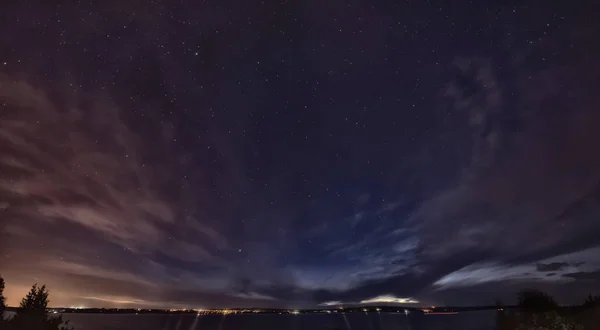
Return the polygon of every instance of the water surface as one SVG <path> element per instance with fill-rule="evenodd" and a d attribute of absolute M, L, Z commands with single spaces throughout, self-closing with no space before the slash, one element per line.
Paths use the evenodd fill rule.
<path fill-rule="evenodd" d="M 224 316 L 216 315 L 208 315 L 142 314 L 138 315 L 126 314 L 64 314 L 63 318 L 70 321 L 77 330 L 263 330 L 267 329 L 284 330 L 298 330 L 302 329 L 317 330 L 445 330 L 494 330 L 495 324 L 495 311 L 477 311 L 475 312 L 466 312 L 455 315 L 405 315 L 401 313 L 328 314 L 275 315 L 263 314 L 232 314 Z"/>

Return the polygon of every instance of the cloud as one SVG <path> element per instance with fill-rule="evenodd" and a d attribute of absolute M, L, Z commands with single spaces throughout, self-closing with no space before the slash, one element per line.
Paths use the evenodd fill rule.
<path fill-rule="evenodd" d="M 347 234 L 352 239 L 329 242 L 327 249 L 331 256 L 354 260 L 352 256 L 379 252 L 377 241 L 388 250 L 407 251 L 398 255 L 381 253 L 380 257 L 391 263 L 401 264 L 403 254 L 410 260 L 410 267 L 399 269 L 394 275 L 377 277 L 370 275 L 394 273 L 380 264 L 363 263 L 365 269 L 372 269 L 373 273 L 342 289 L 324 286 L 318 288 L 328 291 L 318 295 L 321 301 L 358 301 L 357 297 L 382 294 L 391 286 L 395 287 L 394 295 L 400 297 L 425 295 L 455 299 L 459 293 L 450 293 L 454 287 L 467 292 L 471 288 L 503 288 L 529 284 L 552 287 L 558 284 L 573 285 L 588 274 L 569 276 L 565 274 L 592 273 L 598 269 L 597 236 L 600 226 L 597 220 L 600 210 L 600 157 L 593 151 L 593 142 L 600 139 L 596 126 L 600 121 L 600 116 L 593 105 L 598 103 L 598 96 L 585 93 L 577 93 L 581 98 L 565 100 L 560 86 L 570 86 L 569 90 L 585 89 L 579 78 L 590 81 L 593 74 L 585 68 L 595 67 L 592 61 L 539 72 L 530 71 L 524 62 L 510 63 L 516 75 L 500 79 L 501 71 L 493 59 L 473 58 L 459 58 L 456 63 L 458 75 L 443 92 L 450 102 L 443 109 L 453 114 L 443 138 L 434 142 L 450 150 L 455 142 L 457 152 L 450 157 L 424 152 L 423 159 L 429 164 L 444 164 L 425 172 L 440 183 L 434 184 L 408 204 L 402 194 L 386 201 L 397 201 L 401 205 L 379 218 L 371 217 L 369 211 L 364 212 L 361 224 L 371 220 L 387 234 L 398 233 L 397 239 L 388 241 L 379 231 L 374 241 L 364 232 Z M 422 168 L 411 161 L 401 182 L 402 189 L 406 189 L 406 182 L 421 181 Z M 430 174 L 443 171 L 453 173 L 451 179 Z M 311 277 L 317 279 L 327 276 L 325 272 Z M 556 276 L 545 276 L 544 272 L 554 272 Z M 419 283 L 411 287 L 401 283 Z"/>
<path fill-rule="evenodd" d="M 164 306 L 164 302 L 158 302 L 148 301 L 140 299 L 137 299 L 133 297 L 115 296 L 82 296 L 78 298 L 86 300 L 100 301 L 102 303 L 107 303 L 112 306 L 119 305 L 129 305 L 149 307 L 154 306 Z"/>
<path fill-rule="evenodd" d="M 117 116 L 112 108 L 98 109 L 92 121 L 90 114 L 74 109 L 66 111 L 57 109 L 43 92 L 22 81 L 13 84 L 7 76 L 0 76 L 1 98 L 5 102 L 4 119 L 0 125 L 0 138 L 4 146 L 0 159 L 4 172 L 20 174 L 0 180 L 0 193 L 8 200 L 9 212 L 26 214 L 29 221 L 55 221 L 66 222 L 86 228 L 126 248 L 144 250 L 149 250 L 164 238 L 158 226 L 173 223 L 174 213 L 170 205 L 151 189 L 147 179 L 151 172 L 143 162 L 135 144 L 138 139 Z M 102 130 L 109 130 L 111 134 L 91 134 Z"/>
<path fill-rule="evenodd" d="M 375 297 L 368 299 L 367 299 L 360 301 L 360 304 L 379 304 L 383 303 L 388 304 L 386 303 L 401 304 L 415 304 L 420 302 L 412 298 L 403 298 L 397 297 L 390 295 L 382 295 L 380 296 Z"/>
<path fill-rule="evenodd" d="M 597 220 L 600 192 L 598 168 L 586 164 L 600 164 L 598 154 L 590 154 L 591 142 L 600 137 L 595 129 L 600 119 L 592 104 L 598 104 L 598 98 L 587 94 L 567 105 L 560 96 L 529 82 L 545 79 L 560 86 L 567 78 L 569 86 L 579 85 L 576 75 L 590 77 L 585 70 L 586 65 L 574 65 L 564 69 L 516 74 L 514 78 L 498 80 L 494 60 L 460 58 L 457 62 L 457 78 L 449 84 L 444 92 L 450 103 L 448 107 L 457 116 L 445 141 L 445 147 L 456 139 L 462 146 L 464 162 L 444 161 L 444 168 L 458 168 L 455 181 L 437 187 L 410 212 L 404 225 L 411 228 L 419 241 L 416 258 L 419 264 L 427 267 L 429 273 L 439 275 L 434 281 L 434 288 L 467 287 L 490 283 L 531 281 L 541 283 L 548 283 L 538 271 L 553 271 L 562 275 L 599 258 L 581 254 L 598 243 L 591 233 L 600 230 Z M 465 148 L 465 131 L 457 128 L 468 127 L 469 148 Z M 563 254 L 565 251 L 579 251 L 579 256 Z M 552 280 L 558 282 L 567 280 L 556 275 Z M 514 68 L 523 67 L 522 63 L 513 63 Z M 547 117 L 551 107 L 556 115 Z M 554 108 L 546 103 L 555 99 Z M 519 88 L 515 89 L 510 86 L 512 80 Z M 560 144 L 552 143 L 559 135 Z M 540 127 L 553 127 L 549 131 Z"/>
<path fill-rule="evenodd" d="M 400 242 L 393 246 L 393 250 L 397 253 L 401 254 L 415 250 L 418 246 L 419 241 L 417 237 L 412 237 L 407 239 Z"/>
<path fill-rule="evenodd" d="M 537 271 L 542 272 L 552 272 L 566 268 L 569 264 L 565 262 L 553 262 L 555 263 L 543 264 L 537 264 L 536 267 Z"/>
<path fill-rule="evenodd" d="M 562 282 L 572 279 L 584 278 L 587 275 L 593 276 L 596 270 L 600 269 L 600 261 L 597 256 L 598 250 L 597 246 L 572 253 L 558 255 L 535 262 L 520 264 L 509 264 L 496 262 L 478 263 L 469 265 L 444 276 L 432 284 L 440 289 L 446 289 L 456 287 L 476 286 L 485 283 L 495 282 L 520 281 L 534 281 L 543 282 L 547 281 Z M 566 262 L 557 260 L 585 260 L 585 262 Z M 548 276 L 548 274 L 539 274 L 550 271 L 553 276 Z M 575 270 L 582 270 L 582 272 L 572 272 Z"/>
<path fill-rule="evenodd" d="M 382 295 L 370 298 L 357 301 L 344 301 L 346 302 L 338 301 L 331 301 L 323 302 L 318 305 L 322 306 L 334 306 L 353 305 L 360 304 L 364 305 L 371 304 L 415 304 L 419 303 L 419 301 L 409 297 L 397 297 L 389 294 L 387 295 Z"/>
<path fill-rule="evenodd" d="M 206 267 L 227 268 L 220 257 L 231 249 L 229 241 L 214 224 L 195 217 L 188 201 L 165 194 L 172 186 L 174 173 L 181 167 L 170 145 L 172 141 L 154 137 L 152 150 L 143 146 L 149 131 L 135 132 L 120 110 L 101 95 L 89 96 L 68 96 L 66 102 L 59 104 L 42 90 L 26 81 L 0 74 L 0 101 L 2 105 L 0 127 L 0 181 L 0 203 L 5 221 L 1 224 L 3 264 L 0 268 L 9 285 L 24 287 L 40 280 L 61 292 L 90 292 L 92 282 L 105 287 L 107 292 L 119 296 L 119 291 L 109 292 L 123 284 L 135 284 L 136 292 L 130 292 L 131 297 L 113 301 L 138 301 L 134 298 L 140 291 L 151 290 L 153 298 L 160 299 L 161 291 L 175 284 L 178 278 L 185 277 L 216 284 Z M 174 266 L 182 263 L 200 264 L 193 271 Z M 11 296 L 8 303 L 15 304 L 19 296 Z M 181 214 L 181 209 L 189 210 L 189 214 Z M 60 278 L 75 279 L 68 283 Z M 163 157 L 167 152 L 173 157 Z"/>
<path fill-rule="evenodd" d="M 221 260 L 213 255 L 212 253 L 203 246 L 198 244 L 183 241 L 183 240 L 178 239 L 164 244 L 159 253 L 165 254 L 173 258 L 178 259 L 183 261 L 196 262 L 209 262 L 214 264 L 221 263 Z"/>
<path fill-rule="evenodd" d="M 243 293 L 238 293 L 232 294 L 232 296 L 244 299 L 257 300 L 277 300 L 277 299 L 271 296 L 262 294 L 255 292 L 245 292 Z"/>
<path fill-rule="evenodd" d="M 304 289 L 317 290 L 345 291 L 359 287 L 371 281 L 379 281 L 395 277 L 411 271 L 411 266 L 415 264 L 414 253 L 418 243 L 415 238 L 409 238 L 404 241 L 398 242 L 395 248 L 390 248 L 382 238 L 377 239 L 368 235 L 363 240 L 352 243 L 340 243 L 338 248 L 332 248 L 328 260 L 328 265 L 300 265 L 287 268 L 295 279 L 294 284 Z M 390 236 L 388 240 L 393 241 L 394 237 Z M 369 253 L 362 253 L 361 250 L 367 250 Z"/>
<path fill-rule="evenodd" d="M 475 264 L 464 267 L 441 278 L 432 284 L 442 289 L 454 287 L 473 286 L 485 283 L 512 280 L 525 280 L 538 278 L 530 274 L 534 268 L 528 265 L 513 266 L 494 263 L 483 263 L 481 264 Z"/>
<path fill-rule="evenodd" d="M 599 280 L 600 278 L 600 271 L 596 271 L 592 272 L 580 272 L 564 274 L 563 276 L 577 280 Z"/>
<path fill-rule="evenodd" d="M 600 247 L 596 246 L 591 246 L 591 247 L 568 253 L 563 253 L 540 261 L 540 264 L 559 264 L 564 266 L 556 270 L 565 271 L 576 269 L 587 270 L 596 269 L 596 268 L 600 269 L 600 258 L 598 257 L 600 252 Z"/>
<path fill-rule="evenodd" d="M 106 269 L 98 266 L 61 260 L 45 260 L 41 266 L 47 271 L 51 272 L 55 272 L 58 274 L 67 274 L 87 276 L 123 282 L 141 284 L 152 287 L 157 285 L 143 276 L 131 273 L 122 269 L 118 270 L 114 269 Z"/>

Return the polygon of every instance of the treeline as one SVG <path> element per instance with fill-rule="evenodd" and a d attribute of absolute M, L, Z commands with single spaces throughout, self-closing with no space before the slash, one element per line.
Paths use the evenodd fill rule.
<path fill-rule="evenodd" d="M 589 295 L 581 305 L 566 308 L 562 307 L 549 295 L 543 292 L 536 290 L 526 290 L 518 293 L 518 301 L 517 308 L 511 309 L 504 309 L 501 303 L 497 303 L 498 308 L 497 321 L 497 330 L 596 330 L 600 328 L 600 296 L 595 296 Z"/>
<path fill-rule="evenodd" d="M 48 313 L 49 293 L 45 285 L 40 286 L 34 284 L 28 294 L 22 299 L 19 307 L 16 311 L 14 316 L 6 319 L 4 314 L 6 310 L 5 299 L 3 293 L 5 286 L 4 280 L 0 276 L 0 329 L 5 330 L 74 330 L 68 325 L 68 321 L 63 321 L 62 316 L 51 317 Z"/>

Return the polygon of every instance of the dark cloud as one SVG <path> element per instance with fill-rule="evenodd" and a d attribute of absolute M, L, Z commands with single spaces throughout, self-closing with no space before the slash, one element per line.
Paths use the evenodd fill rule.
<path fill-rule="evenodd" d="M 544 264 L 537 264 L 536 269 L 537 267 L 537 271 L 542 272 L 553 272 L 558 270 L 562 270 L 568 266 L 569 264 L 565 262 L 554 262 L 556 263 Z"/>
<path fill-rule="evenodd" d="M 595 271 L 593 272 L 582 272 L 570 273 L 563 275 L 563 276 L 577 280 L 599 280 L 600 278 L 600 271 Z"/>

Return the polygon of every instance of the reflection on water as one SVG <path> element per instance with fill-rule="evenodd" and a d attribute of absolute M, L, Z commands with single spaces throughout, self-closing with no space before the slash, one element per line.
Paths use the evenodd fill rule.
<path fill-rule="evenodd" d="M 257 314 L 227 315 L 177 315 L 173 314 L 163 315 L 148 314 L 142 315 L 118 314 L 64 314 L 63 318 L 70 321 L 77 330 L 135 330 L 141 329 L 148 330 L 261 330 L 265 329 L 290 330 L 300 330 L 304 329 L 319 330 L 448 330 L 493 330 L 495 326 L 495 311 L 478 311 L 461 313 L 457 315 L 406 315 L 402 313 L 354 313 L 332 314 L 270 315 Z"/>

